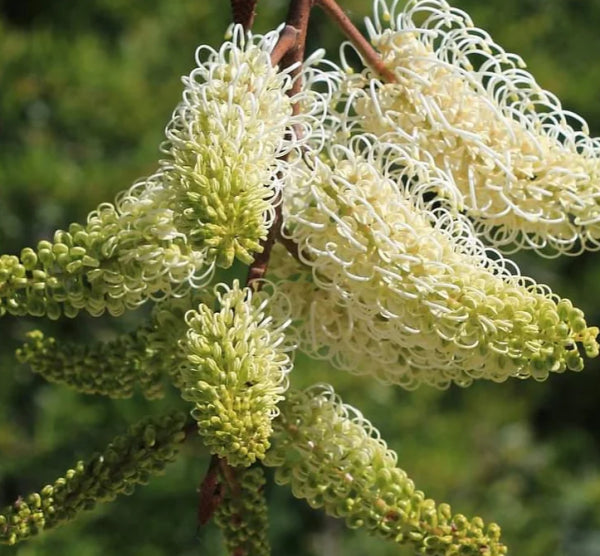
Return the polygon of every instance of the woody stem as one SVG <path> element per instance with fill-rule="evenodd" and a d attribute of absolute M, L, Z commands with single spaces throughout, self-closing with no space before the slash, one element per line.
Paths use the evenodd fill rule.
<path fill-rule="evenodd" d="M 388 82 L 393 82 L 396 80 L 393 72 L 385 66 L 379 54 L 373 48 L 367 40 L 355 26 L 335 0 L 316 0 L 316 4 L 328 14 L 336 23 L 352 44 L 353 44 L 369 66 Z"/>

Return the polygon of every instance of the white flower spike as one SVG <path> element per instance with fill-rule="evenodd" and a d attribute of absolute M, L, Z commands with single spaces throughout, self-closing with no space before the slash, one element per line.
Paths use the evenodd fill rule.
<path fill-rule="evenodd" d="M 518 269 L 495 251 L 483 247 L 467 218 L 448 212 L 435 201 L 425 202 L 426 190 L 444 189 L 445 174 L 429 164 L 415 160 L 413 152 L 396 145 L 372 145 L 362 136 L 348 147 L 337 146 L 328 152 L 329 158 L 315 158 L 295 188 L 286 189 L 285 218 L 288 236 L 297 243 L 305 267 L 276 251 L 270 277 L 283 280 L 279 287 L 291 299 L 300 348 L 317 357 L 327 358 L 340 368 L 376 377 L 411 389 L 423 383 L 445 388 L 452 382 L 466 386 L 479 377 L 502 382 L 510 377 L 545 379 L 551 371 L 580 370 L 584 363 L 577 346 L 580 342 L 588 356 L 598 355 L 597 328 L 588 328 L 580 310 L 555 295 L 548 288 L 518 275 Z"/>
<path fill-rule="evenodd" d="M 468 15 L 440 0 L 412 0 L 400 11 L 401 2 L 394 1 L 390 9 L 384 0 L 375 0 L 375 17 L 367 22 L 371 41 L 382 56 L 384 64 L 396 73 L 396 83 L 383 83 L 369 71 L 347 77 L 343 99 L 345 116 L 343 126 L 347 132 L 367 131 L 392 141 L 417 145 L 416 155 L 428 153 L 439 168 L 445 169 L 462 196 L 462 207 L 475 220 L 478 233 L 493 245 L 507 252 L 523 248 L 534 249 L 546 257 L 600 249 L 600 140 L 589 136 L 588 126 L 581 117 L 563 109 L 558 98 L 540 87 L 518 56 L 506 52 L 484 31 L 474 27 Z"/>

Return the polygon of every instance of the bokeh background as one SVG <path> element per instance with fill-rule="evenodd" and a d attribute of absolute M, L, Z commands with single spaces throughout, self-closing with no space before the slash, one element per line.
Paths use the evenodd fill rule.
<path fill-rule="evenodd" d="M 64 0 L 0 0 L 0 252 L 15 253 L 75 221 L 83 221 L 89 211 L 155 168 L 163 129 L 181 93 L 180 76 L 191 71 L 195 46 L 202 43 L 218 46 L 231 16 L 226 0 L 89 0 L 81 3 Z M 553 376 L 546 383 L 511 381 L 501 385 L 480 383 L 466 389 L 404 391 L 345 374 L 299 357 L 294 377 L 297 385 L 326 380 L 370 418 L 399 456 L 400 464 L 430 497 L 451 503 L 455 511 L 500 522 L 511 553 L 520 556 L 597 556 L 600 552 L 600 379 L 598 364 L 591 361 L 584 372 Z M 15 362 L 14 353 L 27 331 L 38 327 L 58 337 L 78 341 L 104 340 L 136 326 L 148 311 L 144 308 L 121 319 L 80 317 L 56 324 L 42 320 L 4 318 L 0 323 L 0 505 L 49 483 L 77 460 L 91 454 L 146 413 L 183 405 L 174 392 L 158 403 L 136 398 L 119 402 L 75 393 L 46 383 Z M 182 457 L 165 474 L 131 496 L 100 507 L 74 523 L 18 547 L 0 547 L 0 554 L 25 556 L 168 555 L 223 555 L 219 534 L 212 525 L 196 532 L 197 489 L 208 459 L 199 442 L 189 442 Z M 540 83 L 560 97 L 566 107 L 585 116 L 594 134 L 600 134 L 600 3 L 596 0 L 455 0 L 506 49 L 521 54 Z M 272 485 L 268 487 L 273 555 L 308 556 L 409 555 L 396 547 L 352 531 L 292 498 L 287 490 Z M 523 255 L 518 260 L 523 270 L 584 308 L 591 323 L 600 323 L 600 257 L 593 255 L 549 262 Z M 317 10 L 310 31 L 311 47 L 325 47 L 335 58 L 340 38 L 333 25 Z M 286 8 L 284 0 L 260 0 L 255 29 L 264 32 L 283 20 Z M 370 1 L 341 0 L 358 23 L 370 10 Z"/>

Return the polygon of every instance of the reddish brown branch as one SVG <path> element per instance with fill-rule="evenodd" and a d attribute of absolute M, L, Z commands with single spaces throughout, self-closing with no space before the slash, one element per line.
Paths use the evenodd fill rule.
<path fill-rule="evenodd" d="M 216 510 L 222 501 L 223 497 L 223 487 L 219 480 L 219 458 L 213 455 L 210 461 L 208 469 L 199 489 L 198 514 L 198 526 L 201 527 L 208 523 Z"/>
<path fill-rule="evenodd" d="M 239 496 L 240 491 L 240 487 L 235 470 L 232 466 L 229 465 L 225 459 L 220 459 L 219 462 L 221 474 L 228 486 L 231 493 L 233 497 Z"/>
<path fill-rule="evenodd" d="M 242 25 L 246 31 L 250 30 L 253 24 L 256 13 L 255 9 L 258 0 L 231 0 L 231 4 L 233 19 L 234 23 Z"/>
<path fill-rule="evenodd" d="M 315 0 L 293 0 L 290 5 L 286 21 L 286 27 L 290 26 L 296 30 L 298 34 L 296 42 L 294 46 L 288 50 L 282 60 L 282 67 L 288 67 L 297 64 L 291 75 L 295 78 L 293 86 L 288 93 L 291 97 L 301 91 L 302 82 L 299 76 L 301 72 L 301 67 L 304 57 L 305 46 L 309 20 L 311 10 L 315 3 Z M 294 113 L 297 114 L 300 106 L 294 105 Z"/>
<path fill-rule="evenodd" d="M 299 248 L 298 244 L 291 239 L 283 236 L 280 229 L 276 239 L 278 243 L 284 246 L 287 251 L 300 263 L 304 265 L 304 264 L 300 257 L 299 252 Z"/>
<path fill-rule="evenodd" d="M 271 62 L 273 66 L 278 65 L 282 59 L 291 49 L 295 47 L 299 39 L 299 30 L 290 25 L 286 25 L 280 35 L 279 39 L 274 48 L 271 54 Z"/>
<path fill-rule="evenodd" d="M 363 57 L 366 63 L 382 77 L 388 82 L 392 82 L 396 81 L 394 73 L 388 68 L 384 64 L 379 54 L 373 48 L 364 36 L 360 32 L 340 7 L 335 0 L 316 0 L 316 4 L 326 12 L 336 23 L 342 31 Z"/>
<path fill-rule="evenodd" d="M 300 78 L 301 66 L 303 60 L 310 12 L 316 0 L 291 0 L 285 27 L 278 42 L 275 47 L 272 56 L 273 64 L 280 58 L 282 68 L 286 68 L 295 65 L 291 73 L 294 80 L 292 88 L 288 91 L 288 95 L 292 97 L 301 90 L 302 82 Z M 262 252 L 257 254 L 255 259 L 249 269 L 246 284 L 251 287 L 260 288 L 260 280 L 265 276 L 272 248 L 276 238 L 280 235 L 279 231 L 282 221 L 280 199 L 276 199 L 275 217 L 265 240 L 261 242 Z M 294 114 L 298 114 L 299 106 L 295 104 L 293 108 Z"/>
<path fill-rule="evenodd" d="M 266 274 L 271 253 L 275 240 L 279 233 L 279 229 L 281 225 L 281 203 L 279 203 L 275 209 L 275 216 L 271 227 L 268 232 L 267 238 L 261 242 L 262 252 L 257 254 L 252 264 L 249 268 L 246 285 L 255 289 L 260 289 L 261 281 Z"/>

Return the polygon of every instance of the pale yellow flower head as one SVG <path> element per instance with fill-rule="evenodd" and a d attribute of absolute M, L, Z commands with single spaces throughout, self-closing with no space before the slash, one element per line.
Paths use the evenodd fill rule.
<path fill-rule="evenodd" d="M 173 198 L 171 205 L 176 213 L 175 223 L 197 249 L 205 249 L 209 256 L 216 257 L 217 265 L 228 268 L 236 257 L 248 264 L 253 260 L 253 253 L 262 251 L 260 241 L 265 239 L 273 220 L 280 187 L 278 174 L 285 171 L 288 165 L 283 157 L 302 142 L 292 128 L 299 125 L 306 137 L 312 134 L 310 115 L 292 116 L 292 104 L 298 101 L 310 106 L 311 92 L 303 92 L 291 98 L 286 94 L 292 85 L 289 69 L 281 72 L 271 64 L 270 53 L 278 36 L 276 32 L 263 36 L 245 35 L 241 27 L 234 27 L 232 42 L 227 42 L 217 51 L 205 46 L 198 49 L 196 57 L 198 65 L 184 81 L 185 87 L 182 101 L 176 109 L 166 131 L 167 140 L 161 148 L 169 156 L 163 163 L 165 167 L 171 169 L 169 191 Z"/>
<path fill-rule="evenodd" d="M 180 344 L 186 361 L 181 367 L 179 382 L 183 398 L 195 404 L 191 414 L 197 420 L 199 431 L 211 452 L 227 459 L 230 464 L 247 466 L 264 457 L 272 430 L 272 420 L 278 413 L 278 405 L 288 387 L 288 374 L 292 367 L 290 352 L 292 347 L 283 334 L 290 320 L 277 321 L 267 314 L 269 302 L 285 304 L 285 298 L 275 292 L 254 292 L 248 288 L 243 288 L 235 281 L 232 288 L 221 283 L 214 288 L 218 309 L 200 303 L 199 308 L 186 314 L 187 334 Z"/>
<path fill-rule="evenodd" d="M 545 379 L 549 373 L 583 368 L 578 343 L 590 357 L 598 354 L 597 328 L 588 328 L 581 312 L 546 288 L 518 275 L 518 269 L 498 253 L 484 247 L 466 218 L 445 209 L 436 198 L 428 202 L 426 192 L 444 188 L 445 173 L 414 158 L 414 153 L 397 145 L 370 146 L 364 137 L 347 147 L 336 146 L 320 159 L 310 161 L 303 178 L 289 192 L 284 208 L 287 234 L 297 243 L 304 266 L 276 251 L 270 269 L 271 280 L 282 280 L 278 288 L 292 300 L 298 345 L 313 356 L 326 358 L 341 368 L 412 388 L 424 383 L 444 388 L 452 382 L 465 386 L 480 377 L 502 382 L 509 377 Z"/>
<path fill-rule="evenodd" d="M 377 430 L 357 409 L 342 402 L 329 385 L 319 384 L 302 391 L 291 391 L 274 426 L 273 446 L 265 458 L 265 465 L 275 467 L 275 480 L 280 484 L 289 484 L 295 497 L 306 499 L 312 508 L 323 508 L 328 515 L 344 519 L 349 528 L 362 528 L 371 534 L 411 548 L 414 554 L 502 556 L 508 551 L 500 540 L 500 527 L 494 523 L 485 525 L 480 517 L 469 519 L 460 514 L 453 514 L 449 504 L 437 504 L 415 488 L 414 483 L 397 464 L 398 455 L 387 447 Z"/>
<path fill-rule="evenodd" d="M 369 34 L 385 65 L 396 73 L 396 83 L 383 83 L 368 70 L 348 78 L 343 96 L 344 129 L 351 132 L 364 131 L 387 136 L 386 140 L 417 145 L 416 156 L 427 153 L 450 177 L 450 186 L 458 189 L 462 196 L 461 206 L 476 222 L 478 233 L 504 252 L 528 247 L 548 256 L 599 249 L 600 245 L 600 140 L 590 137 L 587 124 L 577 115 L 564 110 L 556 97 L 539 86 L 518 56 L 505 52 L 485 31 L 475 28 L 467 14 L 451 7 L 443 0 L 412 0 L 400 11 L 400 2 L 393 2 L 391 8 L 382 0 L 376 0 L 374 18 L 368 21 Z"/>

